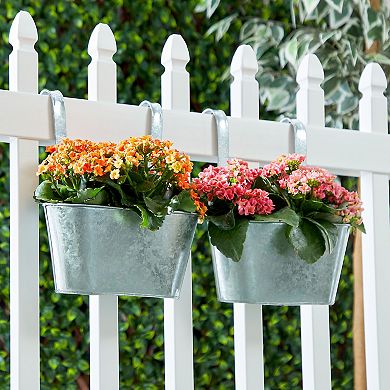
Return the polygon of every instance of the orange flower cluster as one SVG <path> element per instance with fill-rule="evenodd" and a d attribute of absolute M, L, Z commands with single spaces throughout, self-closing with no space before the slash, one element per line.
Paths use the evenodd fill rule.
<path fill-rule="evenodd" d="M 190 176 L 193 165 L 188 155 L 181 153 L 172 147 L 172 142 L 165 140 L 161 140 L 155 139 L 150 136 L 145 136 L 141 137 L 134 137 L 121 141 L 118 145 L 114 154 L 111 159 L 111 163 L 113 167 L 110 176 L 113 180 L 119 178 L 124 171 L 142 166 L 142 169 L 146 169 L 149 174 L 154 175 L 163 176 L 166 171 L 173 173 L 172 179 L 172 184 L 176 184 L 181 189 L 188 189 L 190 186 Z"/>
<path fill-rule="evenodd" d="M 182 190 L 188 190 L 196 206 L 201 218 L 205 215 L 206 208 L 192 188 L 190 177 L 193 165 L 188 155 L 181 153 L 172 147 L 172 142 L 155 139 L 149 136 L 132 137 L 117 144 L 108 142 L 94 142 L 86 140 L 78 140 L 63 139 L 61 143 L 45 148 L 49 155 L 39 166 L 37 175 L 48 176 L 55 180 L 78 178 L 84 177 L 87 181 L 99 177 L 106 176 L 120 185 L 130 179 L 130 172 L 136 173 L 145 180 L 156 182 L 164 182 Z"/>
<path fill-rule="evenodd" d="M 44 161 L 38 167 L 37 175 L 47 174 L 57 179 L 74 175 L 79 175 L 90 174 L 96 176 L 102 176 L 111 170 L 111 166 L 110 157 L 114 154 L 116 144 L 107 142 L 100 142 L 98 143 L 86 140 L 77 140 L 63 139 L 61 143 L 56 145 L 47 147 L 46 152 L 50 153 Z"/>
<path fill-rule="evenodd" d="M 196 207 L 197 212 L 199 215 L 199 222 L 202 223 L 203 223 L 207 210 L 207 206 L 202 202 L 201 202 L 199 194 L 193 189 L 195 188 L 192 184 L 191 186 L 190 195 Z"/>

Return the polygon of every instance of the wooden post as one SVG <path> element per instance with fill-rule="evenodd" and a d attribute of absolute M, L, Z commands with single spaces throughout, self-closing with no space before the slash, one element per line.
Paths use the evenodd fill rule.
<path fill-rule="evenodd" d="M 164 299 L 164 324 L 165 370 L 165 389 L 170 390 L 194 390 L 193 357 L 193 336 L 192 313 L 192 270 L 190 257 L 183 282 L 181 294 L 179 299 Z M 190 111 L 190 92 L 189 75 L 185 68 L 190 59 L 186 43 L 180 35 L 174 34 L 169 37 L 165 44 L 162 53 L 161 62 L 166 70 L 161 77 L 161 95 L 163 108 L 185 111 Z"/>
<path fill-rule="evenodd" d="M 306 305 L 301 307 L 301 332 L 302 356 L 303 386 L 304 390 L 331 390 L 331 383 L 330 344 L 329 320 L 329 310 L 328 306 L 322 306 Z M 322 66 L 316 55 L 310 54 L 305 56 L 300 65 L 297 74 L 297 82 L 299 86 L 296 103 L 297 107 L 297 117 L 305 126 L 314 126 L 325 127 L 324 92 L 320 85 L 324 79 L 324 75 Z M 307 133 L 308 146 L 310 142 L 310 133 Z M 308 156 L 308 163 L 310 163 L 310 156 Z"/>
<path fill-rule="evenodd" d="M 119 389 L 119 363 L 118 330 L 118 319 L 117 296 L 111 295 L 91 295 L 90 300 L 90 384 L 91 390 L 115 390 Z M 88 67 L 88 99 L 97 101 L 116 102 L 117 96 L 116 65 L 112 58 L 117 49 L 114 36 L 109 26 L 105 24 L 100 23 L 95 28 L 91 36 L 88 47 L 88 52 L 92 60 Z"/>
<path fill-rule="evenodd" d="M 259 390 L 264 389 L 263 356 L 263 339 L 262 306 L 239 303 L 234 304 L 234 337 L 235 359 L 235 381 L 237 390 Z M 231 85 L 230 93 L 231 105 L 231 117 L 254 118 L 259 119 L 259 86 L 255 77 L 258 69 L 256 56 L 252 48 L 248 45 L 242 45 L 236 51 L 233 57 L 230 70 L 234 80 Z"/>
<path fill-rule="evenodd" d="M 366 362 L 367 390 L 385 390 L 390 388 L 389 352 L 390 348 L 390 307 L 389 303 L 390 291 L 390 265 L 389 256 L 390 250 L 389 201 L 389 179 L 387 175 L 368 172 L 361 172 L 361 197 L 365 208 L 363 218 L 367 233 L 363 235 L 362 240 L 363 257 L 364 315 L 366 347 Z M 362 97 L 359 105 L 360 131 L 371 133 L 388 134 L 388 115 L 387 100 L 383 94 L 387 86 L 386 76 L 378 63 L 367 64 L 361 76 L 359 87 Z M 376 150 L 366 150 L 370 154 L 375 154 Z"/>
<path fill-rule="evenodd" d="M 35 174 L 38 166 L 38 142 L 19 138 L 11 138 L 10 143 L 10 268 L 11 275 L 10 286 L 10 304 L 11 322 L 10 326 L 11 360 L 11 390 L 38 390 L 40 386 L 39 317 L 39 230 L 38 207 L 34 202 L 32 196 L 34 191 L 38 184 L 38 179 Z M 38 56 L 34 46 L 38 39 L 37 29 L 31 15 L 24 11 L 19 11 L 12 24 L 9 37 L 13 50 L 9 58 L 9 87 L 11 91 L 25 92 L 35 94 L 38 90 Z"/>

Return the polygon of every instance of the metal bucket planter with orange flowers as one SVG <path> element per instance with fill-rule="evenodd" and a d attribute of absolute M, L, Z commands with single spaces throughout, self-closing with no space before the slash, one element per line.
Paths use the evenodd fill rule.
<path fill-rule="evenodd" d="M 178 298 L 185 273 L 198 216 L 204 214 L 204 207 L 191 187 L 190 176 L 192 165 L 188 156 L 172 148 L 172 143 L 148 136 L 129 138 L 117 144 L 106 142 L 96 142 L 55 137 L 57 144 L 47 148 L 48 155 L 38 168 L 38 174 L 44 179 L 35 191 L 34 198 L 44 206 L 50 245 L 56 292 L 63 293 L 97 295 L 108 294 L 171 298 Z M 63 99 L 51 95 L 54 108 L 54 119 L 56 134 L 66 135 L 65 128 Z M 161 130 L 161 124 L 154 114 L 152 123 Z"/>
<path fill-rule="evenodd" d="M 45 203 L 44 206 L 49 237 L 56 291 L 60 293 L 87 294 L 110 294 L 159 297 L 168 298 L 178 297 L 181 287 L 188 260 L 195 228 L 197 223 L 196 213 L 175 212 L 167 215 L 161 227 L 155 232 L 140 226 L 141 218 L 132 210 L 114 207 L 74 204 L 55 204 Z"/>
<path fill-rule="evenodd" d="M 248 163 L 239 159 L 228 160 L 228 141 L 227 122 L 222 112 L 211 111 L 217 121 L 219 166 L 208 166 L 193 180 L 194 188 L 201 200 L 209 205 L 205 217 L 207 221 L 218 297 L 220 301 L 227 302 L 279 305 L 330 305 L 334 303 L 351 225 L 364 231 L 361 216 L 361 202 L 356 192 L 349 192 L 336 181 L 336 177 L 324 169 L 304 165 L 305 156 L 298 154 L 283 156 L 262 168 L 250 168 Z"/>

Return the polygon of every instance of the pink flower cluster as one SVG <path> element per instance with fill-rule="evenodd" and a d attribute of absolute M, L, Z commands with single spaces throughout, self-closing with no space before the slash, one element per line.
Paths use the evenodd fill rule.
<path fill-rule="evenodd" d="M 205 195 L 208 201 L 212 202 L 217 199 L 221 200 L 230 201 L 236 206 L 238 206 L 238 213 L 241 215 L 270 214 L 274 209 L 274 205 L 267 192 L 260 189 L 252 189 L 254 181 L 261 173 L 261 169 L 251 169 L 246 162 L 237 159 L 233 160 L 229 160 L 227 167 L 218 167 L 210 166 L 202 171 L 197 179 L 192 180 L 196 190 L 201 196 Z"/>
<path fill-rule="evenodd" d="M 299 167 L 305 159 L 305 156 L 297 154 L 291 154 L 289 155 L 282 155 L 280 156 L 269 164 L 264 166 L 260 173 L 263 176 L 268 178 L 288 175 Z"/>
<path fill-rule="evenodd" d="M 230 202 L 237 207 L 238 214 L 248 216 L 272 213 L 275 207 L 267 191 L 252 188 L 256 179 L 259 175 L 270 182 L 269 192 L 283 193 L 293 202 L 298 201 L 298 207 L 302 198 L 319 200 L 332 207 L 338 209 L 337 214 L 341 216 L 344 223 L 361 224 L 362 204 L 357 193 L 348 191 L 335 181 L 336 177 L 324 169 L 302 165 L 306 157 L 296 154 L 282 156 L 260 169 L 251 169 L 246 162 L 237 159 L 229 161 L 227 167 L 218 167 L 210 166 L 202 171 L 197 178 L 193 180 L 194 190 L 202 197 L 206 198 L 210 205 L 218 199 L 223 201 Z"/>
<path fill-rule="evenodd" d="M 325 198 L 327 193 L 331 191 L 333 187 L 335 176 L 330 174 L 327 170 L 317 167 L 301 166 L 288 175 L 284 175 L 279 178 L 279 184 L 282 189 L 287 189 L 290 194 L 294 195 L 301 194 L 305 195 L 313 191 L 313 196 L 321 200 Z"/>
<path fill-rule="evenodd" d="M 356 224 L 362 224 L 361 214 L 363 210 L 361 202 L 357 193 L 348 191 L 334 180 L 337 178 L 324 169 L 318 167 L 304 166 L 301 165 L 305 158 L 304 156 L 293 154 L 286 156 L 282 156 L 264 167 L 261 172 L 261 175 L 275 181 L 279 186 L 293 196 L 310 194 L 313 198 L 326 201 L 326 203 L 338 208 L 342 205 L 342 210 L 337 211 L 338 215 L 342 216 L 344 224 L 352 221 Z"/>
<path fill-rule="evenodd" d="M 351 192 L 347 190 L 338 183 L 334 183 L 333 187 L 328 196 L 328 201 L 338 207 L 345 205 L 343 209 L 338 211 L 337 214 L 343 217 L 343 223 L 349 223 L 353 222 L 357 225 L 361 225 L 362 221 L 361 215 L 363 210 L 362 203 L 357 192 Z"/>

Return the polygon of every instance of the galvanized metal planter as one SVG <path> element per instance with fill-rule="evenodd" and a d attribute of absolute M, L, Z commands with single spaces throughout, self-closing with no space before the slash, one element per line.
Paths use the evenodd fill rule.
<path fill-rule="evenodd" d="M 326 254 L 314 264 L 307 264 L 294 253 L 285 236 L 285 224 L 281 223 L 257 222 L 250 222 L 241 260 L 237 263 L 227 258 L 214 247 L 212 251 L 213 263 L 218 297 L 221 302 L 237 302 L 270 305 L 302 305 L 306 304 L 321 305 L 330 305 L 334 303 L 349 234 L 349 225 L 338 225 L 338 241 L 332 253 Z"/>
<path fill-rule="evenodd" d="M 140 218 L 133 210 L 101 206 L 62 204 L 43 204 L 45 212 L 50 245 L 56 291 L 60 293 L 97 295 L 104 294 L 126 295 L 152 297 L 175 298 L 179 295 L 190 252 L 191 245 L 197 221 L 196 214 L 176 212 L 167 216 L 161 228 L 155 232 L 140 227 Z"/>

